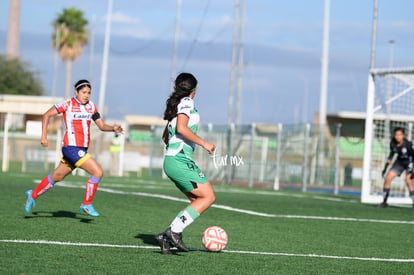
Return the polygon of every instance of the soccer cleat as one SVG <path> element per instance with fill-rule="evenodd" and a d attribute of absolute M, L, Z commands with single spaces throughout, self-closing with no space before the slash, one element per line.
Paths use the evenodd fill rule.
<path fill-rule="evenodd" d="M 80 212 L 83 213 L 84 213 L 93 217 L 97 217 L 101 215 L 94 209 L 94 208 L 92 204 L 87 205 L 81 204 L 80 208 Z"/>
<path fill-rule="evenodd" d="M 161 249 L 161 253 L 164 255 L 168 255 L 172 254 L 170 250 L 171 247 L 170 246 L 168 238 L 165 234 L 164 232 L 159 234 L 158 233 L 155 238 L 159 245 Z"/>
<path fill-rule="evenodd" d="M 35 201 L 32 197 L 32 190 L 27 190 L 25 193 L 26 198 L 25 209 L 26 213 L 29 214 L 30 214 L 31 210 L 35 204 Z"/>
<path fill-rule="evenodd" d="M 170 227 L 163 233 L 168 237 L 168 239 L 172 241 L 173 245 L 177 247 L 179 249 L 185 252 L 188 252 L 189 250 L 184 243 L 182 239 L 182 233 L 176 233 L 172 231 Z"/>
<path fill-rule="evenodd" d="M 383 202 L 376 207 L 380 208 L 384 208 L 388 207 L 388 204 L 385 202 Z"/>

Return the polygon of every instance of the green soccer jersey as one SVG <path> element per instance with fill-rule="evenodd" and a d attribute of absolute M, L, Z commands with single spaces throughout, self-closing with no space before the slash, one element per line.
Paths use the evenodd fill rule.
<path fill-rule="evenodd" d="M 179 152 L 183 152 L 187 157 L 192 158 L 195 147 L 194 143 L 186 139 L 178 133 L 176 129 L 177 123 L 177 115 L 168 124 L 168 143 L 166 147 L 165 156 L 176 156 Z M 192 132 L 196 134 L 197 132 L 200 119 L 198 112 L 194 106 L 194 101 L 189 97 L 183 97 L 177 107 L 177 114 L 184 114 L 189 117 L 188 127 Z"/>

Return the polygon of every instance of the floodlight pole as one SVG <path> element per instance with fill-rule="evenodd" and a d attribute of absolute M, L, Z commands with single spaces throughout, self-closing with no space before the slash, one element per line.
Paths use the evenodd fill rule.
<path fill-rule="evenodd" d="M 100 83 L 99 100 L 98 105 L 98 109 L 103 117 L 106 117 L 105 102 L 106 85 L 108 65 L 109 50 L 110 42 L 111 22 L 112 8 L 113 4 L 113 0 L 108 0 L 106 21 L 105 30 L 104 44 L 103 53 L 102 66 Z M 100 135 L 95 145 L 96 159 L 99 160 L 99 154 L 102 142 L 102 135 Z"/>
<path fill-rule="evenodd" d="M 233 135 L 235 127 L 234 116 L 234 96 L 238 71 L 238 57 L 240 34 L 240 0 L 235 0 L 233 33 L 232 56 L 231 70 L 229 91 L 228 104 L 228 122 L 227 145 L 227 156 L 231 157 L 233 153 Z M 232 180 L 232 174 L 233 170 L 231 166 L 225 166 L 225 184 L 231 184 Z"/>
<path fill-rule="evenodd" d="M 181 12 L 182 0 L 177 0 L 177 6 L 175 22 L 174 44 L 173 49 L 173 57 L 171 67 L 171 78 L 170 83 L 171 93 L 174 87 L 174 79 L 176 78 L 177 70 L 177 62 L 178 48 L 180 33 Z"/>
<path fill-rule="evenodd" d="M 110 41 L 111 23 L 112 8 L 113 4 L 113 0 L 108 0 L 107 13 L 106 19 L 105 34 L 104 42 L 103 57 L 102 64 L 101 79 L 100 84 L 99 101 L 98 108 L 100 111 L 102 115 L 106 114 L 104 110 L 105 104 L 106 82 L 107 78 L 108 60 L 109 52 Z"/>
<path fill-rule="evenodd" d="M 323 182 L 322 173 L 324 165 L 324 161 L 325 135 L 325 128 L 327 113 L 327 97 L 328 75 L 329 51 L 329 35 L 330 13 L 330 0 L 325 0 L 324 11 L 323 36 L 323 44 L 321 66 L 321 86 L 320 95 L 319 118 L 319 138 L 318 155 L 317 184 L 322 184 Z"/>
<path fill-rule="evenodd" d="M 241 15 L 239 25 L 240 30 L 239 31 L 239 50 L 238 55 L 237 78 L 237 84 L 236 111 L 236 115 L 235 119 L 236 125 L 240 125 L 242 120 L 241 117 L 241 113 L 242 105 L 241 107 L 242 97 L 242 83 L 243 74 L 244 52 L 244 29 L 245 25 L 246 5 L 246 0 L 241 0 L 241 10 L 238 12 L 242 14 Z"/>

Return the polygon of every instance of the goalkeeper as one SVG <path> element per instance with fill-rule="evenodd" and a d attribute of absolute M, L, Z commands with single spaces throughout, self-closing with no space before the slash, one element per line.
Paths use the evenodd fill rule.
<path fill-rule="evenodd" d="M 382 171 L 382 177 L 384 178 L 383 193 L 383 202 L 377 207 L 384 208 L 388 206 L 387 202 L 390 192 L 390 188 L 392 180 L 396 177 L 401 175 L 406 170 L 405 180 L 410 196 L 413 200 L 413 208 L 414 206 L 414 187 L 412 183 L 414 175 L 413 167 L 414 153 L 414 148 L 412 142 L 408 141 L 405 137 L 405 132 L 404 128 L 400 127 L 396 127 L 393 132 L 394 136 L 391 140 L 390 145 L 390 152 L 384 167 Z M 392 159 L 396 153 L 397 157 L 388 172 L 387 171 L 388 166 L 392 163 Z"/>

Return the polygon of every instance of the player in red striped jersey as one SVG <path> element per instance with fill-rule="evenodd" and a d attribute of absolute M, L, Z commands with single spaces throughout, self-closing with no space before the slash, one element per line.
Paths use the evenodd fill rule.
<path fill-rule="evenodd" d="M 76 168 L 81 168 L 90 174 L 90 176 L 87 182 L 83 201 L 80 207 L 80 212 L 96 217 L 100 215 L 93 207 L 92 202 L 99 183 L 103 175 L 103 170 L 96 160 L 87 152 L 90 142 L 90 127 L 92 119 L 101 131 L 112 131 L 118 133 L 123 133 L 122 127 L 117 125 L 110 126 L 104 122 L 99 113 L 95 104 L 90 100 L 91 94 L 91 83 L 87 80 L 79 80 L 75 85 L 75 96 L 51 107 L 42 117 L 42 125 L 41 146 L 48 147 L 47 128 L 50 118 L 62 114 L 66 129 L 63 140 L 62 155 L 61 162 L 49 175 L 45 176 L 36 188 L 25 192 L 26 197 L 25 212 L 30 213 L 36 199 L 54 186 L 57 182 L 61 181 Z"/>

